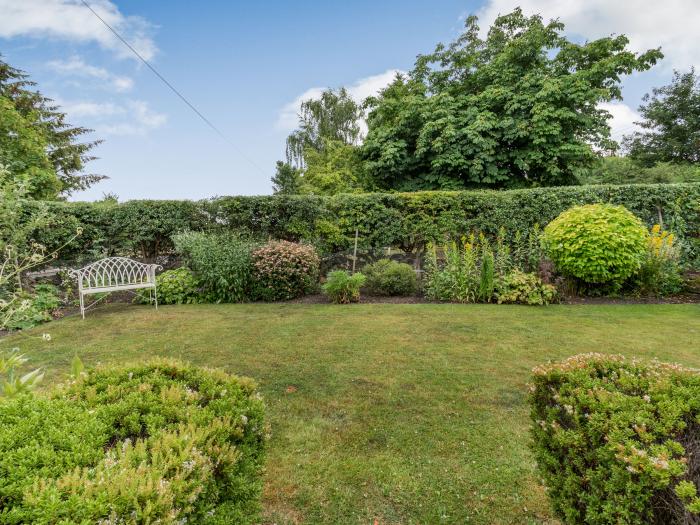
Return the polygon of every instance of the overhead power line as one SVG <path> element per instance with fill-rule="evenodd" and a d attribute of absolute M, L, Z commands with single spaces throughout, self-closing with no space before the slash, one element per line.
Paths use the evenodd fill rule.
<path fill-rule="evenodd" d="M 263 170 L 217 127 L 204 115 L 179 91 L 148 61 L 124 38 L 109 24 L 88 4 L 86 0 L 81 0 L 82 4 L 86 7 L 143 63 L 174 93 L 204 122 L 228 144 L 232 147 L 246 160 L 262 174 L 264 175 Z"/>

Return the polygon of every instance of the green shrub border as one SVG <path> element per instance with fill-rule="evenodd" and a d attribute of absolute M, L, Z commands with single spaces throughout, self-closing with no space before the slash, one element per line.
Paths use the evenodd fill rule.
<path fill-rule="evenodd" d="M 221 197 L 200 201 L 135 200 L 119 204 L 74 202 L 52 202 L 48 207 L 53 218 L 51 227 L 35 233 L 35 238 L 50 250 L 59 246 L 80 226 L 84 233 L 62 252 L 61 257 L 67 260 L 84 257 L 86 253 L 115 254 L 131 254 L 148 258 L 173 251 L 172 235 L 185 230 L 228 230 L 248 233 L 259 237 L 311 242 L 324 254 L 349 250 L 354 240 L 355 230 L 359 230 L 359 249 L 374 250 L 388 246 L 420 252 L 428 242 L 476 231 L 493 234 L 502 228 L 509 232 L 524 231 L 536 224 L 544 226 L 563 211 L 575 205 L 606 202 L 623 205 L 649 225 L 663 221 L 665 227 L 696 241 L 700 236 L 700 183 L 639 185 L 554 187 L 503 191 L 482 191 L 349 194 L 330 196 L 247 196 Z M 28 202 L 27 209 L 38 204 Z"/>

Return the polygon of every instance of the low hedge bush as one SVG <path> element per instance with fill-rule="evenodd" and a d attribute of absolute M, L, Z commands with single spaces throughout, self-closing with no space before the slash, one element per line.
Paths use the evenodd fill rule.
<path fill-rule="evenodd" d="M 160 304 L 194 304 L 202 301 L 201 286 L 197 277 L 189 268 L 182 267 L 176 269 L 164 271 L 156 276 L 157 294 L 157 299 Z M 137 295 L 137 301 L 143 303 L 148 303 L 151 299 L 147 290 L 140 290 Z"/>
<path fill-rule="evenodd" d="M 251 299 L 253 291 L 251 252 L 257 247 L 255 243 L 243 237 L 229 234 L 217 234 L 201 232 L 187 232 L 174 236 L 175 247 L 187 266 L 193 271 L 202 289 L 202 296 L 205 302 L 243 302 Z"/>
<path fill-rule="evenodd" d="M 619 287 L 640 269 L 646 253 L 648 234 L 640 219 L 622 206 L 607 204 L 593 204 L 581 206 L 576 206 L 562 213 L 545 227 L 542 238 L 546 253 L 560 272 L 590 284 L 609 284 L 615 287 Z"/>
<path fill-rule="evenodd" d="M 362 269 L 362 273 L 366 276 L 365 286 L 370 293 L 375 295 L 392 296 L 406 296 L 415 294 L 417 290 L 417 280 L 415 270 L 408 264 L 386 259 L 382 259 L 369 264 Z"/>
<path fill-rule="evenodd" d="M 111 369 L 103 368 L 93 371 L 47 398 L 24 394 L 0 403 L 0 523 L 66 524 L 151 523 L 174 524 L 258 524 L 262 483 L 261 473 L 266 432 L 262 403 L 251 380 L 231 376 L 221 371 L 196 368 L 174 361 L 155 361 L 148 364 Z"/>
<path fill-rule="evenodd" d="M 332 302 L 339 304 L 348 304 L 360 301 L 360 291 L 366 279 L 362 273 L 351 274 L 344 270 L 337 270 L 329 273 L 326 281 L 323 285 L 323 291 Z"/>
<path fill-rule="evenodd" d="M 690 524 L 700 522 L 700 498 L 697 494 L 700 471 L 700 375 L 697 370 L 687 370 L 675 365 L 629 360 L 617 355 L 587 354 L 572 357 L 560 363 L 544 365 L 535 369 L 530 398 L 535 455 L 554 509 L 563 522 L 569 524 L 607 525 Z"/>
<path fill-rule="evenodd" d="M 318 283 L 320 260 L 313 246 L 285 241 L 271 241 L 252 252 L 253 276 L 256 297 L 266 301 L 287 300 L 296 298 L 312 292 Z"/>

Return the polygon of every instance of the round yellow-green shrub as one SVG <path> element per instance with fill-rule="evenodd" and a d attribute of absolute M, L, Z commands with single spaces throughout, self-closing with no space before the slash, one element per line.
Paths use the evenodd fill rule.
<path fill-rule="evenodd" d="M 542 240 L 545 251 L 560 272 L 592 284 L 608 284 L 619 285 L 639 270 L 646 254 L 648 233 L 641 220 L 623 206 L 608 204 L 591 204 L 574 207 L 562 213 L 544 228 Z"/>

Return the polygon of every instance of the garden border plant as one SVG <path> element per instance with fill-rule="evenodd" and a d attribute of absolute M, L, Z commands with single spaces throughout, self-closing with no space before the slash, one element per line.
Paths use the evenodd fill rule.
<path fill-rule="evenodd" d="M 652 361 L 627 360 L 621 355 L 585 354 L 535 368 L 530 396 L 534 452 L 554 509 L 564 523 L 608 525 L 624 523 L 628 525 L 666 525 L 696 523 L 700 515 L 700 498 L 697 491 L 700 481 L 700 448 L 697 437 L 700 427 L 700 371 Z"/>
<path fill-rule="evenodd" d="M 252 380 L 231 376 L 220 370 L 198 368 L 176 361 L 158 359 L 144 364 L 102 367 L 77 375 L 72 382 L 52 390 L 48 395 L 20 394 L 0 404 L 0 477 L 5 481 L 0 487 L 4 523 L 109 523 L 134 522 L 190 523 L 204 525 L 227 523 L 254 524 L 259 520 L 264 448 L 267 435 L 263 405 Z"/>
<path fill-rule="evenodd" d="M 590 204 L 573 207 L 563 212 L 545 227 L 542 237 L 542 242 L 547 254 L 561 272 L 587 284 L 611 286 L 615 290 L 619 290 L 625 281 L 637 273 L 641 267 L 646 255 L 649 234 L 638 217 L 621 205 L 603 204 Z"/>

